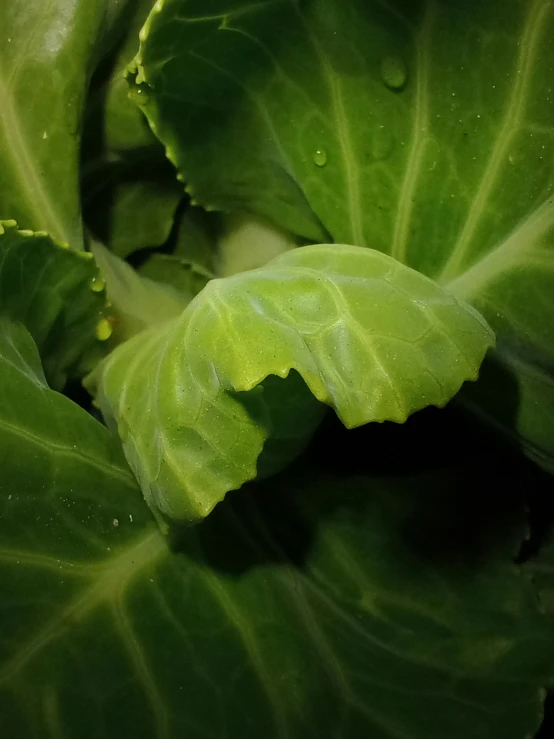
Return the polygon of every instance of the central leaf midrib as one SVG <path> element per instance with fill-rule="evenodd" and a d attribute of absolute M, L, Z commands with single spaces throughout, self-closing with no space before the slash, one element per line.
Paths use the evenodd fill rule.
<path fill-rule="evenodd" d="M 99 471 L 104 475 L 111 475 L 116 478 L 120 479 L 122 483 L 135 487 L 135 482 L 130 472 L 126 472 L 123 468 L 114 467 L 111 463 L 91 457 L 85 454 L 78 448 L 73 447 L 70 445 L 56 442 L 38 435 L 27 429 L 9 422 L 4 419 L 0 418 L 0 430 L 10 435 L 14 435 L 39 447 L 49 454 L 66 456 L 76 458 L 80 460 L 85 464 L 94 468 Z"/>
<path fill-rule="evenodd" d="M 346 188 L 347 202 L 352 240 L 347 240 L 354 245 L 365 245 L 361 204 L 361 195 L 359 179 L 359 169 L 356 162 L 349 119 L 345 108 L 342 91 L 341 81 L 329 59 L 326 51 L 322 48 L 316 35 L 304 17 L 295 0 L 289 0 L 291 7 L 305 30 L 319 61 L 328 86 L 331 97 L 332 114 L 335 122 L 343 167 Z"/>
<path fill-rule="evenodd" d="M 0 687 L 11 680 L 25 668 L 40 652 L 70 629 L 72 624 L 84 619 L 102 603 L 115 601 L 144 568 L 151 564 L 168 551 L 166 542 L 157 529 L 147 533 L 131 544 L 110 563 L 90 563 L 90 572 L 98 574 L 83 594 L 75 598 L 53 618 L 37 633 L 30 638 L 0 670 Z"/>
<path fill-rule="evenodd" d="M 413 126 L 412 143 L 406 167 L 406 173 L 401 187 L 395 223 L 391 255 L 400 262 L 406 263 L 406 255 L 415 193 L 428 133 L 429 123 L 428 111 L 429 107 L 429 92 L 428 88 L 429 76 L 429 56 L 428 52 L 435 16 L 435 4 L 430 1 L 427 5 L 427 11 L 423 21 L 420 33 L 416 39 L 416 80 L 415 107 L 413 119 Z"/>
<path fill-rule="evenodd" d="M 439 283 L 444 284 L 446 288 L 458 297 L 466 300 L 481 293 L 484 287 L 519 264 L 525 264 L 527 255 L 533 250 L 550 229 L 554 228 L 554 198 L 549 198 L 530 215 L 516 226 L 514 230 L 501 242 L 493 248 L 480 259 L 459 275 L 445 283 L 440 278 Z"/>
<path fill-rule="evenodd" d="M 540 38 L 546 25 L 545 16 L 552 10 L 552 4 L 543 0 L 535 0 L 523 29 L 520 45 L 521 50 L 516 62 L 514 70 L 516 79 L 500 129 L 460 235 L 450 254 L 438 279 L 442 282 L 453 280 L 457 275 L 484 214 L 487 210 L 492 193 L 497 183 L 500 172 L 505 164 L 507 151 L 521 124 L 534 63 Z"/>

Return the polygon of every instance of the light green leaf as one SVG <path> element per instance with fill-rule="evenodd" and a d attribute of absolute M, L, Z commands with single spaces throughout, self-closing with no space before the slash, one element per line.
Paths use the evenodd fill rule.
<path fill-rule="evenodd" d="M 250 490 L 219 507 L 203 526 L 191 528 L 171 552 L 138 503 L 132 486 L 113 489 L 113 472 L 105 464 L 80 477 L 73 488 L 63 486 L 58 477 L 18 487 L 6 488 L 5 470 L 0 478 L 0 569 L 2 637 L 0 644 L 0 724 L 5 736 L 27 739 L 61 736 L 65 739 L 170 739 L 242 736 L 247 725 L 251 737 L 411 739 L 523 739 L 534 734 L 539 722 L 552 640 L 529 584 L 510 561 L 523 534 L 521 508 L 514 493 L 513 469 L 501 463 L 496 482 L 502 490 L 504 516 L 500 521 L 483 469 L 473 465 L 455 466 L 439 475 L 411 475 L 402 480 L 306 476 L 255 493 Z M 56 456 L 66 464 L 73 458 Z"/>
<path fill-rule="evenodd" d="M 405 421 L 409 414 L 428 405 L 444 406 L 468 379 L 475 380 L 484 354 L 494 341 L 489 328 L 479 315 L 424 276 L 405 267 L 382 253 L 351 246 L 320 245 L 288 251 L 261 269 L 210 282 L 179 318 L 140 334 L 114 351 L 88 381 L 108 422 L 119 430 L 128 460 L 153 511 L 170 520 L 194 520 L 206 516 L 227 492 L 256 477 L 258 459 L 277 422 L 283 467 L 301 449 L 320 419 L 318 401 L 333 407 L 348 428 L 374 421 Z M 292 387 L 292 403 L 285 400 Z"/>
<path fill-rule="evenodd" d="M 169 285 L 163 285 L 139 274 L 126 262 L 110 252 L 100 244 L 94 242 L 91 247 L 105 285 L 111 317 L 109 334 L 106 339 L 110 338 L 116 343 L 126 340 L 147 328 L 155 326 L 181 314 L 187 305 L 190 299 Z"/>
<path fill-rule="evenodd" d="M 85 96 L 91 74 L 97 61 L 107 49 L 132 0 L 51 0 L 27 0 L 23 2 L 4 2 L 2 8 L 2 42 L 0 46 L 0 219 L 16 219 L 24 229 L 46 230 L 56 239 L 79 250 L 83 245 L 79 198 L 79 155 L 80 133 Z"/>
<path fill-rule="evenodd" d="M 176 265 L 181 261 L 182 267 L 190 272 L 191 268 L 198 273 L 211 276 L 224 277 L 263 266 L 280 254 L 299 245 L 296 238 L 263 219 L 246 214 L 230 214 L 207 212 L 200 208 L 189 205 L 178 222 L 176 241 L 170 255 L 161 255 L 155 254 L 145 262 L 141 271 L 145 274 L 153 268 L 147 266 L 151 260 L 155 265 L 154 270 L 159 276 L 172 262 Z M 170 277 L 169 282 L 185 280 L 190 285 L 190 275 L 186 278 L 181 267 L 178 276 Z"/>
<path fill-rule="evenodd" d="M 95 329 L 102 316 L 106 298 L 98 279 L 99 273 L 91 254 L 72 251 L 57 244 L 45 233 L 18 230 L 15 221 L 0 222 L 0 314 L 24 323 L 38 346 L 50 383 L 56 387 L 62 387 L 68 373 L 72 372 L 80 358 L 96 341 Z"/>
<path fill-rule="evenodd" d="M 271 224 L 261 219 L 242 214 L 223 215 L 221 219 L 216 272 L 218 276 L 224 277 L 263 266 L 282 253 L 294 248 L 298 244 L 291 234 L 284 232 Z"/>
<path fill-rule="evenodd" d="M 234 0 L 159 0 L 142 31 L 142 44 L 129 76 L 141 93 L 144 111 L 198 203 L 227 210 L 257 213 L 298 234 L 315 239 L 313 223 L 319 222 L 335 241 L 365 245 L 382 251 L 437 280 L 481 311 L 498 335 L 498 364 L 507 368 L 517 394 L 508 401 L 516 408 L 507 430 L 522 436 L 524 445 L 546 464 L 554 459 L 554 435 L 545 432 L 541 408 L 554 406 L 554 116 L 554 93 L 549 81 L 554 67 L 554 3 L 550 0 L 491 0 L 482 3 L 441 0 L 322 0 L 318 2 Z M 494 386 L 482 389 L 484 398 L 496 393 Z"/>

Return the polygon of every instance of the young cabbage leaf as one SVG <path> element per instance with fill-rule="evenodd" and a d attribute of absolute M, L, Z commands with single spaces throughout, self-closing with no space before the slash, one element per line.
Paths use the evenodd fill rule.
<path fill-rule="evenodd" d="M 481 311 L 498 336 L 496 367 L 504 377 L 503 382 L 487 384 L 471 398 L 472 406 L 522 441 L 527 451 L 545 466 L 554 467 L 554 435 L 542 409 L 554 407 L 554 133 L 554 94 L 551 82 L 554 63 L 554 3 L 550 0 L 491 0 L 482 3 L 441 0 L 337 0 L 264 2 L 213 0 L 207 9 L 203 0 L 159 0 L 141 32 L 141 48 L 130 70 L 130 79 L 149 121 L 196 200 L 202 205 L 261 214 L 294 233 L 317 240 L 317 223 L 334 241 L 373 247 L 432 277 Z M 508 399 L 500 395 L 507 384 L 513 388 Z M 503 400 L 513 409 L 509 415 L 503 411 Z"/>
<path fill-rule="evenodd" d="M 165 519 L 194 521 L 207 515 L 226 493 L 261 474 L 268 474 L 282 467 L 303 448 L 321 418 L 320 402 L 333 407 L 347 428 L 385 419 L 403 423 L 412 412 L 429 405 L 444 406 L 467 380 L 475 380 L 486 351 L 493 343 L 493 334 L 480 315 L 427 278 L 379 252 L 353 246 L 321 245 L 288 251 L 260 269 L 209 282 L 180 317 L 141 333 L 115 350 L 87 381 L 107 421 L 118 429 L 129 462 L 153 511 Z"/>
<path fill-rule="evenodd" d="M 110 337 L 112 347 L 128 339 L 147 328 L 155 326 L 181 314 L 192 298 L 167 284 L 162 284 L 140 275 L 127 262 L 113 254 L 101 244 L 93 243 L 91 248 L 105 284 L 109 307 L 111 332 Z"/>
<path fill-rule="evenodd" d="M 177 238 L 171 253 L 153 253 L 139 269 L 141 274 L 173 286 L 193 296 L 213 277 L 224 277 L 263 266 L 278 255 L 299 245 L 296 238 L 261 218 L 245 214 L 230 214 L 207 212 L 200 208 L 189 205 L 185 210 L 177 226 Z"/>

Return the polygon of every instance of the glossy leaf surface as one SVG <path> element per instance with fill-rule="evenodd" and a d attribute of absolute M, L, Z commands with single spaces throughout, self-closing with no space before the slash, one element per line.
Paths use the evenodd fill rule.
<path fill-rule="evenodd" d="M 385 419 L 401 423 L 413 412 L 429 405 L 444 406 L 467 380 L 475 380 L 486 351 L 493 343 L 492 333 L 480 315 L 431 281 L 379 252 L 358 247 L 323 245 L 288 251 L 261 269 L 210 282 L 180 317 L 136 336 L 113 352 L 88 381 L 107 421 L 120 432 L 127 458 L 153 511 L 171 520 L 196 520 L 207 515 L 225 494 L 257 476 L 259 459 L 267 439 L 275 435 L 284 442 L 278 454 L 269 444 L 273 472 L 298 453 L 321 418 L 317 401 L 333 407 L 347 428 Z"/>
<path fill-rule="evenodd" d="M 152 126 L 196 199 L 203 205 L 262 214 L 280 226 L 318 242 L 326 231 L 333 240 L 376 248 L 436 279 L 483 313 L 498 336 L 497 366 L 503 368 L 503 386 L 512 385 L 509 420 L 502 412 L 497 386 L 484 384 L 478 410 L 521 441 L 528 452 L 545 467 L 554 469 L 554 437 L 541 409 L 554 406 L 554 250 L 554 94 L 551 82 L 554 65 L 554 3 L 550 0 L 491 0 L 485 3 L 444 0 L 323 0 L 319 2 L 228 0 L 160 0 L 142 31 L 142 45 L 129 74 Z"/>

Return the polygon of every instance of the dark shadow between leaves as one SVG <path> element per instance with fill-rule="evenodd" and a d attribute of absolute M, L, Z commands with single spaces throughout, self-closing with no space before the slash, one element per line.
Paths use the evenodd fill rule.
<path fill-rule="evenodd" d="M 345 429 L 333 413 L 329 413 L 307 450 L 287 471 L 264 483 L 246 485 L 239 491 L 230 493 L 205 521 L 193 529 L 173 529 L 172 548 L 199 559 L 217 571 L 238 576 L 253 568 L 283 563 L 303 569 L 321 527 L 341 510 L 370 517 L 374 498 L 386 491 L 393 505 L 396 494 L 404 499 L 408 490 L 413 504 L 394 534 L 426 566 L 438 566 L 468 573 L 499 547 L 514 559 L 518 554 L 525 522 L 525 496 L 532 490 L 537 495 L 549 482 L 541 472 L 486 426 L 454 404 L 445 409 L 429 408 L 414 415 L 403 425 L 389 423 L 373 424 L 351 431 Z M 514 388 L 507 397 L 511 404 L 516 399 Z M 365 481 L 356 489 L 353 477 Z M 323 487 L 321 497 L 314 488 L 319 485 Z M 506 541 L 514 544 L 508 554 Z"/>

